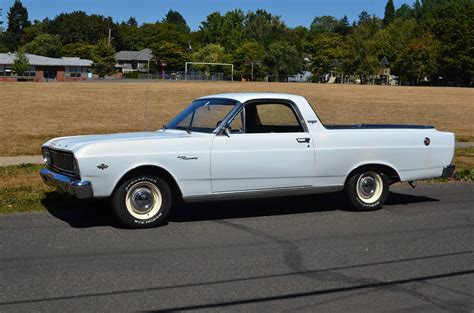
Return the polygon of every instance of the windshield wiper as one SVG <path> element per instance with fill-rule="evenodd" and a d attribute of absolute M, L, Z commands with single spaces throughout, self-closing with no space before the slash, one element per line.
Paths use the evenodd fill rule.
<path fill-rule="evenodd" d="M 184 130 L 189 134 L 193 133 L 192 132 L 192 129 L 190 127 L 184 126 L 176 126 L 176 129 L 179 130 Z"/>

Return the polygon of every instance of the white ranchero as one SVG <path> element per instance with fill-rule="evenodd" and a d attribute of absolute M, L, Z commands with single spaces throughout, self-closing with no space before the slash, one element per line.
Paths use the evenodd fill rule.
<path fill-rule="evenodd" d="M 451 165 L 455 141 L 453 133 L 441 132 L 430 126 L 376 125 L 323 125 L 306 99 L 296 95 L 267 93 L 236 93 L 202 97 L 194 101 L 174 119 L 158 131 L 121 134 L 80 136 L 56 138 L 45 143 L 42 148 L 47 169 L 40 171 L 44 182 L 79 198 L 110 198 L 116 215 L 123 224 L 130 227 L 149 227 L 164 223 L 174 200 L 197 201 L 265 196 L 293 195 L 344 191 L 352 207 L 358 210 L 372 210 L 380 208 L 388 196 L 389 185 L 396 182 L 451 176 L 455 167 Z"/>

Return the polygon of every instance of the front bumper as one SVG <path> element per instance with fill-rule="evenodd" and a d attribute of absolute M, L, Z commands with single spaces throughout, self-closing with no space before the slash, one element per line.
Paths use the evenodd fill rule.
<path fill-rule="evenodd" d="M 40 171 L 40 175 L 45 183 L 50 186 L 56 187 L 58 191 L 72 195 L 79 199 L 93 198 L 93 192 L 91 183 L 88 181 L 83 181 L 75 180 L 72 178 L 55 172 L 49 169 L 44 169 Z"/>
<path fill-rule="evenodd" d="M 443 169 L 442 178 L 447 179 L 452 177 L 455 169 L 455 165 L 448 165 Z"/>

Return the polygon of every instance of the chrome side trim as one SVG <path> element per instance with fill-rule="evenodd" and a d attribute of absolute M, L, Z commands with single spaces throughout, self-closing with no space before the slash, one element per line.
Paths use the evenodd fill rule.
<path fill-rule="evenodd" d="M 286 188 L 268 189 L 260 190 L 242 191 L 234 192 L 216 193 L 207 195 L 189 196 L 184 196 L 183 199 L 186 202 L 195 202 L 218 201 L 241 199 L 268 198 L 273 197 L 292 196 L 325 193 L 337 192 L 341 191 L 345 187 L 342 185 L 337 185 L 333 186 L 315 187 L 310 186 L 308 187 Z"/>
<path fill-rule="evenodd" d="M 49 169 L 42 169 L 40 172 L 40 176 L 41 176 L 45 184 L 55 187 L 60 192 L 72 195 L 79 199 L 93 198 L 93 191 L 91 183 L 88 181 L 83 181 L 75 180 L 68 176 L 61 174 L 55 172 Z"/>

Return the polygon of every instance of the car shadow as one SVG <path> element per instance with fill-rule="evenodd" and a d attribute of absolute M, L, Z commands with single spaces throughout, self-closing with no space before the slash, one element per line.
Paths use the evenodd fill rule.
<path fill-rule="evenodd" d="M 405 205 L 417 203 L 430 202 L 438 202 L 441 200 L 433 198 L 424 196 L 421 196 L 406 194 L 395 192 L 390 192 L 389 196 L 385 204 L 385 205 L 389 206 L 390 205 Z"/>
<path fill-rule="evenodd" d="M 178 223 L 239 218 L 247 218 L 265 216 L 276 216 L 281 215 L 311 213 L 339 210 L 347 211 L 347 205 L 344 196 L 340 193 L 270 198 L 263 199 L 192 203 L 183 203 L 174 207 L 169 217 L 169 221 Z M 67 223 L 73 228 L 104 227 L 124 228 L 115 220 L 109 200 L 81 201 L 72 197 L 53 192 L 49 192 L 41 202 L 51 215 Z M 427 197 L 391 192 L 385 206 L 426 202 L 435 202 L 440 200 Z"/>
<path fill-rule="evenodd" d="M 106 226 L 118 228 L 122 228 L 114 218 L 112 210 L 108 201 L 104 200 L 79 200 L 73 197 L 55 192 L 48 192 L 41 202 L 42 204 L 52 216 L 67 223 L 72 227 L 77 228 L 82 228 Z"/>

